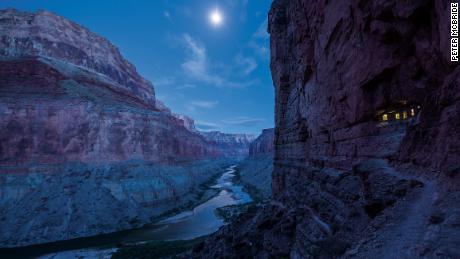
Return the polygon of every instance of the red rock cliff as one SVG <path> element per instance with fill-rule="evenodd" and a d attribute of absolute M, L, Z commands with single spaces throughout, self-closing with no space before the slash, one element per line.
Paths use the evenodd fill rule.
<path fill-rule="evenodd" d="M 153 86 L 139 75 L 133 66 L 122 57 L 117 49 L 106 40 L 83 28 L 63 18 L 47 12 L 24 13 L 13 10 L 0 11 L 0 164 L 15 164 L 28 162 L 53 163 L 77 160 L 82 162 L 121 161 L 132 159 L 139 159 L 156 162 L 170 161 L 175 159 L 212 157 L 218 155 L 219 151 L 198 134 L 185 128 L 184 121 L 175 117 L 169 112 L 156 107 Z"/>
<path fill-rule="evenodd" d="M 134 66 L 123 58 L 117 48 L 105 39 L 69 20 L 46 11 L 41 11 L 34 13 L 19 12 L 13 9 L 1 11 L 0 18 L 1 22 L 0 35 L 0 58 L 5 59 L 12 59 L 37 56 L 50 58 L 73 64 L 103 75 L 113 80 L 112 86 L 118 91 L 141 100 L 148 105 L 153 105 L 155 100 L 153 85 L 138 74 Z"/>

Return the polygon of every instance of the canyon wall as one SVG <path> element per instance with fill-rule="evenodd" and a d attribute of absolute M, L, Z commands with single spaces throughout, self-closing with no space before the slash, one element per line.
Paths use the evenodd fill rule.
<path fill-rule="evenodd" d="M 40 11 L 36 13 L 19 12 L 13 9 L 8 9 L 1 12 L 0 47 L 0 58 L 5 59 L 15 59 L 27 56 L 37 56 L 53 58 L 84 68 L 103 75 L 114 81 L 110 85 L 113 90 L 124 94 L 139 101 L 148 106 L 152 106 L 155 101 L 154 91 L 152 84 L 140 76 L 136 71 L 135 67 L 123 58 L 117 48 L 108 41 L 83 27 L 64 18 L 45 11 Z"/>
<path fill-rule="evenodd" d="M 177 158 L 204 158 L 218 155 L 218 151 L 199 135 L 186 129 L 183 121 L 156 107 L 153 86 L 139 75 L 131 64 L 123 59 L 117 49 L 106 40 L 71 22 L 47 12 L 41 12 L 34 14 L 7 10 L 1 12 L 0 50 L 0 114 L 0 164 L 15 164 L 28 162 L 53 163 L 77 160 L 84 162 L 111 161 L 122 161 L 130 159 L 144 159 L 150 161 L 164 162 Z"/>
<path fill-rule="evenodd" d="M 167 215 L 172 215 L 181 209 L 188 209 L 210 198 L 210 193 L 206 193 L 207 187 L 201 185 L 208 182 L 211 177 L 216 177 L 224 172 L 224 168 L 230 164 L 229 160 L 214 159 L 208 160 L 189 161 L 176 164 L 161 164 L 145 161 L 105 162 L 98 165 L 78 162 L 72 162 L 49 165 L 27 165 L 16 167 L 1 167 L 0 182 L 0 246 L 5 247 L 23 246 L 101 234 L 141 227 L 156 221 Z"/>
<path fill-rule="evenodd" d="M 272 188 L 272 181 L 271 176 L 273 169 L 274 141 L 274 128 L 270 129 L 263 129 L 261 134 L 249 144 L 249 155 L 241 162 L 237 168 L 239 176 L 239 183 L 244 186 L 246 191 L 250 193 L 256 203 L 271 197 Z"/>
<path fill-rule="evenodd" d="M 13 10 L 1 10 L 0 15 L 0 228 L 0 246 L 26 245 L 92 235 L 136 227 L 149 223 L 164 212 L 177 207 L 188 205 L 198 199 L 201 185 L 228 163 L 222 160 L 208 161 L 224 155 L 220 147 L 208 141 L 192 128 L 191 119 L 176 115 L 155 98 L 153 86 L 138 74 L 133 66 L 122 57 L 117 49 L 105 39 L 72 22 L 48 12 L 26 13 Z M 193 163 L 189 160 L 204 160 Z"/>
<path fill-rule="evenodd" d="M 460 69 L 457 63 L 450 62 L 450 1 L 421 1 L 338 1 L 274 0 L 269 15 L 269 25 L 272 75 L 275 88 L 275 149 L 273 177 L 273 200 L 243 215 L 194 249 L 195 257 L 326 258 L 372 258 L 383 256 L 390 258 L 456 258 L 460 256 L 458 231 L 460 219 L 459 165 L 460 119 Z"/>
<path fill-rule="evenodd" d="M 273 154 L 274 152 L 274 129 L 272 128 L 270 129 L 263 129 L 262 133 L 252 142 L 251 143 L 249 147 L 249 156 L 256 156 L 264 154 Z"/>
<path fill-rule="evenodd" d="M 276 94 L 276 153 L 278 182 L 283 190 L 283 178 L 290 177 L 282 172 L 290 167 L 282 165 L 287 162 L 300 161 L 304 165 L 316 165 L 347 169 L 357 162 L 371 158 L 387 158 L 447 172 L 460 160 L 460 152 L 456 147 L 459 141 L 458 74 L 456 63 L 451 63 L 449 53 L 449 7 L 446 1 L 411 1 L 404 3 L 394 1 L 359 1 L 332 3 L 317 1 L 310 3 L 303 1 L 275 1 L 270 16 L 271 50 L 271 66 Z M 389 111 L 398 105 L 408 107 L 415 104 L 421 111 L 411 120 L 382 122 L 377 118 L 381 112 Z"/>

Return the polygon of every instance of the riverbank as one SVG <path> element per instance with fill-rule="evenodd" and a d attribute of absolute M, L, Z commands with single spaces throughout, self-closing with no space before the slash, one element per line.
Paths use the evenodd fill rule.
<path fill-rule="evenodd" d="M 207 201 L 197 206 L 191 210 L 180 213 L 156 223 L 155 226 L 160 227 L 155 232 L 155 238 L 161 240 L 189 240 L 210 234 L 218 230 L 221 226 L 225 224 L 224 220 L 216 214 L 216 209 L 226 206 L 231 205 L 246 204 L 251 202 L 252 200 L 248 193 L 245 192 L 241 186 L 234 185 L 233 180 L 235 176 L 235 165 L 227 168 L 225 173 L 220 176 L 210 188 L 218 191 L 218 194 Z"/>
<path fill-rule="evenodd" d="M 267 189 L 271 190 L 271 186 L 267 186 L 267 183 L 271 183 L 271 179 L 257 179 L 257 177 L 264 177 L 263 175 L 271 176 L 271 171 L 268 172 L 262 171 L 271 169 L 272 159 L 271 155 L 262 157 L 247 159 L 241 163 L 236 167 L 232 181 L 234 186 L 239 186 L 243 192 L 248 193 L 252 200 L 250 203 L 238 204 L 220 207 L 215 210 L 215 214 L 224 220 L 226 224 L 230 222 L 240 215 L 254 208 L 267 197 Z M 138 244 L 134 246 L 124 247 L 120 248 L 113 256 L 113 258 L 135 258 L 139 257 L 164 258 L 173 257 L 179 254 L 186 258 L 193 248 L 200 245 L 209 236 L 205 236 L 190 240 L 151 242 L 143 244 Z M 254 184 L 250 183 L 263 183 L 258 187 Z"/>
<path fill-rule="evenodd" d="M 251 204 L 243 204 L 226 206 L 221 208 L 218 208 L 216 212 L 220 217 L 224 218 L 227 223 L 229 223 L 239 215 L 248 211 L 252 205 L 256 205 L 271 197 L 271 175 L 273 168 L 273 154 L 262 154 L 256 156 L 248 157 L 240 163 L 236 169 L 234 181 L 235 184 L 242 186 L 243 190 L 249 194 L 253 201 Z"/>
<path fill-rule="evenodd" d="M 272 190 L 272 182 L 273 160 L 273 154 L 261 154 L 248 157 L 240 163 L 238 167 L 238 171 L 236 179 L 236 183 L 242 185 L 245 189 L 248 192 L 252 195 L 257 202 L 271 198 Z"/>
<path fill-rule="evenodd" d="M 144 240 L 135 240 L 132 242 L 125 241 L 124 236 L 144 228 L 153 227 L 152 223 L 169 217 L 183 211 L 189 210 L 217 195 L 218 191 L 211 187 L 221 175 L 225 172 L 225 168 L 234 163 L 230 158 L 226 160 L 212 161 L 205 161 L 195 162 L 192 167 L 188 162 L 175 167 L 176 170 L 167 171 L 171 176 L 171 171 L 176 175 L 181 172 L 189 178 L 193 176 L 200 176 L 202 180 L 195 178 L 195 183 L 188 183 L 196 186 L 192 191 L 183 194 L 187 200 L 180 202 L 176 201 L 170 205 L 171 207 L 175 204 L 184 204 L 173 209 L 167 210 L 162 213 L 148 219 L 148 223 L 142 224 L 142 222 L 129 222 L 132 227 L 127 230 L 123 230 L 105 234 L 94 235 L 92 236 L 27 246 L 12 248 L 0 248 L 0 255 L 10 258 L 37 256 L 62 251 L 100 247 L 106 248 L 107 244 L 115 242 L 114 240 L 119 240 L 112 246 L 123 246 L 131 243 L 135 243 Z M 177 186 L 177 194 L 186 190 L 178 190 L 183 184 Z M 129 174 L 122 179 L 134 179 Z M 154 177 L 159 174 L 154 172 L 149 176 Z M 103 182 L 113 178 L 103 178 Z M 97 190 L 91 194 L 96 194 L 102 190 Z M 166 171 L 156 168 L 156 172 L 161 171 Z M 98 186 L 102 185 L 99 179 Z M 163 179 L 168 176 L 162 175 Z M 123 181 L 119 184 L 123 186 Z M 107 217 L 104 219 L 109 219 L 112 217 Z M 183 168 L 183 171 L 177 169 Z"/>
<path fill-rule="evenodd" d="M 168 241 L 158 241 L 150 242 L 145 244 L 122 248 L 113 253 L 111 258 L 115 259 L 142 258 L 163 258 L 172 257 L 179 254 L 185 253 L 184 255 L 189 251 L 193 249 L 193 247 L 199 244 L 205 240 L 206 236 L 190 240 Z"/>
<path fill-rule="evenodd" d="M 199 221 L 190 223 L 195 227 L 202 229 L 199 224 L 205 222 L 205 226 L 211 224 L 212 222 L 209 217 L 219 218 L 219 225 L 207 235 L 187 240 L 167 241 L 154 241 L 143 244 L 138 244 L 134 246 L 124 247 L 120 248 L 114 255 L 114 258 L 127 258 L 148 257 L 157 258 L 174 256 L 178 254 L 181 254 L 186 257 L 186 254 L 192 250 L 194 246 L 198 245 L 205 240 L 208 235 L 213 233 L 223 225 L 227 223 L 230 219 L 224 215 L 221 214 L 220 209 L 227 208 L 223 210 L 226 211 L 231 208 L 235 213 L 233 216 L 239 215 L 245 208 L 249 208 L 254 202 L 248 193 L 246 193 L 242 187 L 235 184 L 238 173 L 238 169 L 231 167 L 230 170 L 219 178 L 213 188 L 221 188 L 219 195 L 210 200 L 210 204 L 215 199 L 221 197 L 231 197 L 235 200 L 235 204 L 220 207 L 211 205 L 208 208 L 207 212 L 208 218 L 205 219 L 198 214 L 202 213 L 198 210 L 194 210 L 192 215 L 199 218 Z M 180 215 L 176 215 L 169 220 L 173 222 L 177 220 L 181 222 L 182 218 Z M 178 226 L 181 231 L 186 231 L 189 227 L 186 223 Z M 226 200 L 225 203 L 233 203 L 233 202 Z M 206 207 L 206 203 L 199 206 Z M 225 205 L 222 202 L 218 206 Z"/>
<path fill-rule="evenodd" d="M 252 200 L 242 187 L 234 184 L 236 178 L 238 174 L 234 166 L 229 167 L 222 167 L 226 170 L 210 178 L 200 186 L 201 192 L 196 195 L 202 202 L 191 210 L 186 207 L 182 207 L 176 210 L 164 214 L 161 220 L 155 224 L 142 228 L 80 239 L 57 242 L 43 246 L 32 246 L 21 250 L 16 250 L 16 254 L 11 253 L 5 258 L 21 258 L 46 254 L 39 258 L 64 258 L 81 256 L 86 257 L 110 258 L 112 254 L 116 258 L 130 258 L 140 255 L 150 255 L 154 257 L 161 257 L 178 254 L 189 251 L 209 234 L 213 233 L 226 223 L 226 220 L 219 216 L 217 209 L 226 205 L 247 206 L 243 204 L 251 204 Z"/>

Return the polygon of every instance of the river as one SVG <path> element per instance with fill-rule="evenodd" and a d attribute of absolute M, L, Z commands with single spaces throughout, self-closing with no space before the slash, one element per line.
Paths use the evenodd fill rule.
<path fill-rule="evenodd" d="M 160 221 L 152 225 L 137 229 L 121 231 L 107 234 L 75 239 L 30 246 L 7 249 L 0 249 L 0 254 L 6 257 L 17 258 L 28 258 L 41 256 L 45 255 L 44 258 L 49 258 L 64 252 L 68 256 L 70 251 L 76 250 L 81 251 L 86 249 L 90 251 L 96 248 L 113 249 L 120 244 L 139 243 L 151 241 L 168 240 L 188 240 L 207 235 L 213 233 L 225 224 L 224 220 L 216 215 L 216 209 L 224 206 L 242 204 L 247 203 L 252 201 L 251 197 L 245 192 L 241 186 L 234 185 L 232 181 L 235 175 L 235 169 L 236 165 L 226 168 L 225 172 L 219 177 L 214 185 L 209 188 L 218 190 L 218 194 L 212 198 L 189 211 L 183 212 Z"/>

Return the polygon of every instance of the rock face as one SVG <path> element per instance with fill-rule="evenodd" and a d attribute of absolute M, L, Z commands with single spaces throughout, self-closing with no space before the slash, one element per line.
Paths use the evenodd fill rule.
<path fill-rule="evenodd" d="M 247 158 L 239 164 L 238 168 L 240 184 L 244 186 L 245 188 L 257 202 L 270 198 L 272 190 L 272 182 L 271 175 L 273 171 L 274 140 L 274 128 L 270 129 L 264 129 L 260 135 L 253 141 L 249 144 L 249 154 Z"/>
<path fill-rule="evenodd" d="M 249 147 L 249 156 L 252 156 L 251 157 L 263 154 L 273 154 L 274 152 L 274 129 L 272 128 L 270 129 L 264 129 L 260 135 L 252 142 L 251 143 Z"/>
<path fill-rule="evenodd" d="M 76 24 L 46 11 L 41 11 L 37 13 L 30 13 L 18 12 L 12 8 L 1 12 L 0 47 L 0 58 L 5 59 L 11 59 L 27 57 L 47 57 L 70 63 L 101 74 L 115 82 L 112 86 L 113 90 L 137 99 L 147 106 L 153 106 L 155 101 L 153 86 L 136 72 L 135 67 L 123 58 L 116 47 L 103 38 Z"/>
<path fill-rule="evenodd" d="M 156 107 L 152 85 L 138 75 L 133 66 L 123 59 L 117 49 L 104 39 L 73 23 L 47 12 L 41 12 L 33 14 L 9 10 L 0 12 L 0 99 L 0 164 L 17 164 L 31 161 L 49 163 L 77 160 L 85 162 L 100 161 L 121 161 L 131 159 L 141 159 L 160 162 L 169 161 L 175 158 L 200 158 L 218 155 L 218 150 L 208 143 L 199 135 L 185 128 L 184 121 L 173 116 L 167 111 Z"/>
<path fill-rule="evenodd" d="M 262 153 L 264 154 L 253 155 L 248 157 L 238 165 L 239 179 L 239 184 L 245 187 L 246 191 L 251 194 L 255 202 L 259 202 L 263 200 L 267 199 L 271 197 L 272 189 L 272 181 L 271 177 L 273 170 L 273 154 Z"/>
<path fill-rule="evenodd" d="M 460 256 L 458 231 L 460 215 L 459 169 L 460 153 L 458 147 L 460 143 L 460 67 L 449 60 L 450 36 L 449 30 L 450 2 L 429 0 L 425 1 L 336 1 L 274 0 L 269 16 L 269 29 L 271 40 L 271 68 L 275 91 L 275 159 L 273 175 L 273 201 L 253 210 L 222 229 L 193 252 L 196 257 L 254 257 L 261 258 L 280 257 L 303 258 L 373 258 L 383 255 L 389 258 L 456 258 Z"/>
<path fill-rule="evenodd" d="M 17 246 L 104 233 L 128 228 L 145 223 L 174 206 L 180 206 L 192 201 L 199 186 L 218 171 L 219 165 L 190 165 L 189 160 L 216 158 L 222 155 L 221 149 L 193 130 L 189 119 L 177 117 L 160 102 L 155 100 L 153 86 L 139 75 L 131 64 L 124 60 L 117 49 L 106 40 L 63 18 L 47 12 L 25 13 L 12 10 L 0 11 L 0 219 L 0 246 Z"/>
<path fill-rule="evenodd" d="M 0 247 L 21 246 L 75 238 L 135 228 L 154 222 L 163 214 L 179 208 L 187 208 L 192 204 L 201 202 L 210 197 L 203 196 L 203 200 L 196 199 L 206 193 L 198 186 L 209 180 L 209 176 L 218 176 L 229 162 L 223 160 L 213 159 L 212 161 L 202 160 L 173 165 L 134 161 L 111 163 L 106 162 L 98 165 L 77 162 L 29 167 L 2 167 L 0 177 L 0 229 Z"/>
<path fill-rule="evenodd" d="M 198 132 L 198 131 L 195 126 L 195 123 L 193 119 L 187 116 L 178 114 L 174 114 L 174 116 L 180 120 L 182 120 L 183 124 L 185 128 L 192 132 Z"/>
<path fill-rule="evenodd" d="M 389 157 L 422 166 L 445 170 L 459 160 L 460 153 L 452 146 L 458 146 L 458 93 L 455 93 L 458 67 L 449 61 L 449 48 L 448 15 L 447 1 L 410 1 L 406 3 L 384 1 L 327 3 L 318 1 L 307 5 L 306 1 L 275 1 L 270 17 L 272 74 L 276 89 L 277 156 L 281 160 L 304 157 L 312 164 L 322 164 L 338 168 L 349 169 L 353 163 L 369 157 L 385 158 Z M 405 105 L 416 104 L 422 108 L 416 119 L 402 123 L 381 124 L 376 118 L 380 111 L 390 110 L 398 104 Z M 287 155 L 284 151 L 302 156 Z"/>
<path fill-rule="evenodd" d="M 224 133 L 216 131 L 209 132 L 199 132 L 209 142 L 217 146 L 220 152 L 226 156 L 233 157 L 244 157 L 248 155 L 250 143 L 256 138 L 252 135 L 248 134 L 232 134 Z"/>

